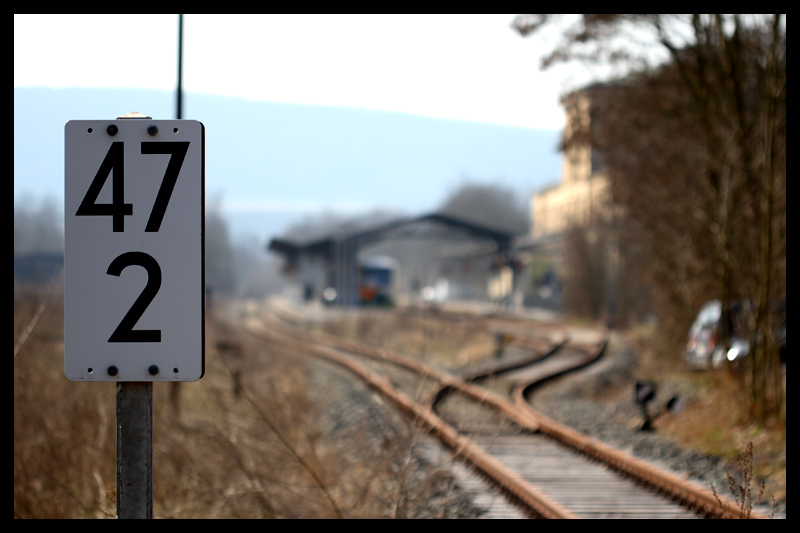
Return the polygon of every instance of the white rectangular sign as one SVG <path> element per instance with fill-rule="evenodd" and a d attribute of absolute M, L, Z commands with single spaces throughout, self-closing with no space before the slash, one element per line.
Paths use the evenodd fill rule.
<path fill-rule="evenodd" d="M 194 120 L 155 120 L 147 118 L 69 121 L 65 127 L 65 370 L 67 379 L 79 381 L 195 381 L 202 377 L 204 369 L 204 125 Z"/>

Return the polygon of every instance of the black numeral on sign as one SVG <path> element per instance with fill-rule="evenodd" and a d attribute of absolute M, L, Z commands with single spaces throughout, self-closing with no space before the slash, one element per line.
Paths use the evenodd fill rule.
<path fill-rule="evenodd" d="M 190 143 L 188 142 L 172 142 L 168 143 L 158 142 L 142 142 L 141 149 L 142 154 L 170 154 L 171 156 L 168 164 L 152 210 L 144 232 L 158 232 L 181 168 Z"/>
<path fill-rule="evenodd" d="M 124 232 L 124 216 L 133 215 L 133 205 L 124 203 L 124 142 L 113 142 L 106 155 L 87 192 L 76 213 L 77 216 L 112 216 L 113 224 L 113 232 Z M 113 169 L 112 192 L 112 204 L 101 204 L 95 203 L 108 177 Z"/>
<path fill-rule="evenodd" d="M 125 203 L 125 169 L 124 142 L 118 141 L 112 143 L 77 210 L 76 216 L 111 216 L 113 232 L 125 232 L 125 216 L 133 216 L 133 203 Z M 130 251 L 120 255 L 113 260 L 107 270 L 107 274 L 119 277 L 124 269 L 130 266 L 142 266 L 147 272 L 147 283 L 126 314 L 108 339 L 109 343 L 161 343 L 161 330 L 137 330 L 133 329 L 155 297 L 161 287 L 162 273 L 158 262 L 149 254 L 137 251 Z M 173 192 L 188 150 L 190 142 L 141 142 L 141 156 L 169 155 L 170 157 L 148 219 L 144 231 L 148 233 L 159 232 Z M 98 199 L 112 172 L 112 203 L 98 203 Z"/>
<path fill-rule="evenodd" d="M 77 211 L 75 216 L 112 216 L 112 232 L 124 232 L 124 217 L 133 215 L 133 204 L 124 204 L 124 142 L 113 142 L 106 155 Z M 170 158 L 144 232 L 158 232 L 162 222 L 190 143 L 186 142 L 141 142 L 141 154 L 170 154 Z M 112 204 L 97 204 L 98 197 L 112 171 Z"/>
<path fill-rule="evenodd" d="M 145 287 L 141 293 L 108 340 L 108 342 L 161 342 L 161 330 L 132 330 L 156 295 L 160 287 L 162 278 L 160 266 L 152 256 L 143 252 L 126 252 L 114 259 L 107 270 L 107 275 L 119 276 L 126 267 L 136 265 L 144 267 L 148 275 L 148 279 Z"/>

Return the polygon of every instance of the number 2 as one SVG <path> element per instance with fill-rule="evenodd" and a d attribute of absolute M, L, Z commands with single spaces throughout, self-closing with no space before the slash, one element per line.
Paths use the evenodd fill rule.
<path fill-rule="evenodd" d="M 107 275 L 119 276 L 123 270 L 129 266 L 136 265 L 144 267 L 148 275 L 147 283 L 137 299 L 109 338 L 107 342 L 161 342 L 161 330 L 133 330 L 133 327 L 138 321 L 159 290 L 162 278 L 160 266 L 152 256 L 143 252 L 126 252 L 114 259 L 107 270 Z"/>

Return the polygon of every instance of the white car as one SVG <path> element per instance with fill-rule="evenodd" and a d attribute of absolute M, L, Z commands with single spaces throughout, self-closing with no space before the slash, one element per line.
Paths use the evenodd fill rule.
<path fill-rule="evenodd" d="M 690 329 L 688 337 L 687 347 L 684 359 L 689 366 L 696 369 L 720 368 L 726 360 L 731 362 L 742 359 L 749 354 L 750 348 L 748 340 L 741 335 L 742 328 L 736 327 L 740 320 L 739 305 L 732 306 L 730 312 L 730 322 L 732 327 L 729 328 L 730 342 L 729 350 L 725 351 L 720 334 L 721 310 L 721 304 L 717 299 L 708 302 L 702 307 Z"/>

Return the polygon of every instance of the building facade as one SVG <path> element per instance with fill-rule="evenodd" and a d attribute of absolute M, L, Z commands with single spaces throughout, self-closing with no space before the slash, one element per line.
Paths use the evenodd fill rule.
<path fill-rule="evenodd" d="M 566 117 L 562 146 L 563 151 L 562 182 L 536 193 L 531 197 L 531 237 L 535 239 L 560 234 L 573 227 L 588 227 L 601 221 L 608 221 L 610 216 L 610 203 L 608 181 L 603 165 L 602 154 L 593 148 L 589 140 L 593 117 L 592 108 L 594 99 L 602 98 L 603 86 L 595 85 L 569 94 L 562 99 Z"/>
<path fill-rule="evenodd" d="M 530 276 L 538 301 L 548 295 L 566 310 L 592 316 L 602 314 L 612 317 L 616 312 L 615 296 L 617 292 L 619 259 L 614 228 L 615 219 L 611 205 L 609 181 L 604 165 L 602 152 L 594 148 L 590 140 L 600 118 L 595 111 L 602 106 L 606 85 L 595 84 L 566 95 L 561 101 L 565 111 L 565 124 L 561 147 L 563 158 L 561 182 L 532 195 L 530 241 L 533 245 L 529 254 Z M 579 310 L 569 301 L 590 303 Z"/>

